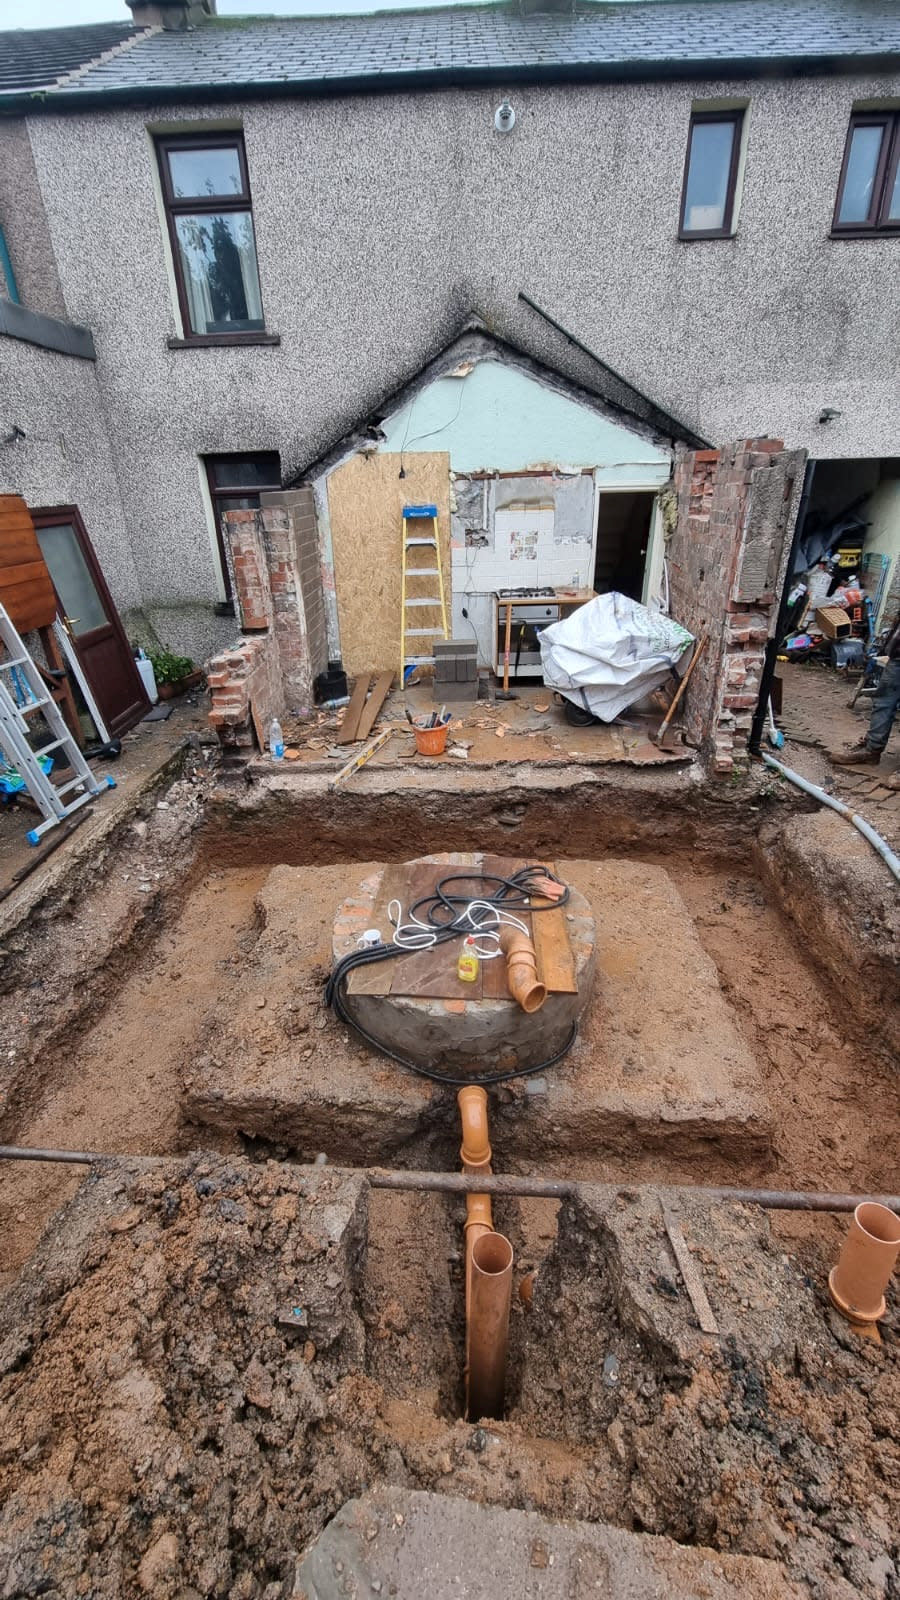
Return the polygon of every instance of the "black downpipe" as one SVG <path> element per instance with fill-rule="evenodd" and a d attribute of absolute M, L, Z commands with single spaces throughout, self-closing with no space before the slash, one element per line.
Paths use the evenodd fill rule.
<path fill-rule="evenodd" d="M 804 481 L 787 562 L 775 629 L 766 646 L 759 696 L 748 740 L 750 755 L 760 758 L 762 737 L 777 659 L 786 623 L 789 596 L 796 555 L 805 530 L 809 503 L 815 472 L 815 461 L 810 459 L 806 464 Z"/>

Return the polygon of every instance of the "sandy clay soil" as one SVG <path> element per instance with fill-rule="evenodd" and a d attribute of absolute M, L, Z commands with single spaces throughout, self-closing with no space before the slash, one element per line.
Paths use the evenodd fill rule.
<path fill-rule="evenodd" d="M 295 1556 L 346 1498 L 377 1479 L 572 1517 L 586 1517 L 778 1561 L 819 1600 L 895 1600 L 899 1417 L 897 1328 L 889 1317 L 881 1346 L 858 1341 L 828 1309 L 821 1288 L 844 1225 L 835 1218 L 692 1209 L 685 1223 L 723 1332 L 713 1344 L 700 1340 L 661 1229 L 659 1202 L 635 1185 L 741 1181 L 732 1165 L 652 1153 L 557 1164 L 556 1174 L 619 1183 L 622 1197 L 558 1211 L 546 1202 L 504 1202 L 496 1217 L 517 1248 L 517 1274 L 539 1268 L 533 1308 L 515 1301 L 508 1420 L 476 1429 L 462 1422 L 462 1215 L 459 1203 L 432 1196 L 369 1194 L 359 1179 L 244 1156 L 238 1134 L 201 1133 L 219 1152 L 189 1157 L 199 1138 L 180 1112 L 181 1087 L 259 936 L 254 902 L 269 868 L 211 868 L 101 1011 L 45 1062 L 7 1135 L 22 1143 L 96 1149 L 156 1158 L 83 1179 L 83 1170 L 14 1166 L 0 1172 L 0 1222 L 9 1288 L 0 1392 L 0 1595 L 291 1596 Z M 847 1025 L 840 994 L 810 966 L 798 937 L 748 875 L 666 860 L 775 1110 L 774 1158 L 763 1179 L 768 1186 L 879 1191 L 895 1187 L 896 1078 L 891 1063 Z M 362 1054 L 322 1009 L 334 909 L 372 863 L 309 869 L 292 951 L 291 1026 L 298 1051 L 325 1052 L 332 1070 Z M 246 1048 L 261 1046 L 285 997 L 265 993 Z M 315 1312 L 301 1337 L 278 1319 L 298 1299 Z M 590 897 L 594 863 L 559 864 Z M 78 1192 L 34 1254 L 43 1227 Z"/>

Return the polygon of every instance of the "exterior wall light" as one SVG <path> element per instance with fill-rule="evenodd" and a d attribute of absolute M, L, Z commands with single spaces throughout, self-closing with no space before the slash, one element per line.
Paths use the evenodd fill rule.
<path fill-rule="evenodd" d="M 843 413 L 831 407 L 826 407 L 820 413 L 818 417 L 818 424 L 824 425 L 840 418 Z"/>
<path fill-rule="evenodd" d="M 508 133 L 513 129 L 516 118 L 515 112 L 508 99 L 504 100 L 494 113 L 494 127 L 500 133 Z"/>

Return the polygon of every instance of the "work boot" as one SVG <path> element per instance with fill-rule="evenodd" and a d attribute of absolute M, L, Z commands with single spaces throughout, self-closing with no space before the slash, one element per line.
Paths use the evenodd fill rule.
<path fill-rule="evenodd" d="M 880 764 L 881 751 L 871 749 L 863 739 L 855 745 L 847 748 L 844 752 L 831 755 L 830 760 L 834 766 L 851 766 L 874 765 Z"/>

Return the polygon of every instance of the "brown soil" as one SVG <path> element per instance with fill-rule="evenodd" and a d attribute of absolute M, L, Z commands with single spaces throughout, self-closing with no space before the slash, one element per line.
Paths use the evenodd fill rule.
<path fill-rule="evenodd" d="M 75 1040 L 42 1080 L 33 1112 L 16 1129 L 19 1142 L 42 1147 L 157 1155 L 188 1148 L 180 1112 L 181 1064 L 196 1034 L 199 1012 L 216 997 L 225 1002 L 231 964 L 240 959 L 241 940 L 252 934 L 252 899 L 266 873 L 264 868 L 209 873 L 189 898 L 182 913 L 141 960 L 100 1019 Z M 84 1168 L 18 1163 L 0 1166 L 0 1273 L 9 1274 L 25 1260 L 55 1208 L 72 1195 L 84 1176 Z"/>
<path fill-rule="evenodd" d="M 0 1225 L 7 1276 L 26 1263 L 11 1291 L 0 1370 L 0 1595 L 286 1598 L 292 1591 L 293 1556 L 346 1498 L 376 1478 L 569 1517 L 603 1518 L 692 1542 L 783 1559 L 815 1600 L 886 1600 L 898 1591 L 897 1332 L 888 1321 L 883 1347 L 861 1343 L 826 1307 L 821 1288 L 844 1224 L 834 1218 L 780 1214 L 773 1224 L 724 1208 L 689 1207 L 691 1241 L 724 1336 L 703 1345 L 660 1230 L 658 1202 L 633 1184 L 740 1182 L 733 1165 L 667 1150 L 554 1163 L 558 1174 L 629 1184 L 621 1218 L 598 1200 L 562 1212 L 545 1202 L 498 1203 L 494 1220 L 515 1242 L 518 1274 L 539 1268 L 533 1312 L 514 1304 L 509 1419 L 480 1429 L 461 1423 L 462 1204 L 433 1196 L 365 1194 L 358 1179 L 236 1158 L 237 1139 L 223 1138 L 224 1154 L 94 1171 L 22 1164 L 0 1169 Z M 168 1155 L 198 1144 L 179 1112 L 182 1078 L 211 1040 L 257 937 L 255 900 L 268 865 L 211 866 L 191 885 L 187 838 L 174 821 L 151 854 L 142 846 L 98 883 L 124 936 L 78 997 L 77 954 L 98 921 L 73 901 L 11 947 L 12 1027 L 31 1074 L 1 1132 L 20 1143 Z M 682 895 L 776 1111 L 776 1161 L 763 1178 L 770 1187 L 891 1190 L 897 1082 L 890 1062 L 850 1019 L 845 997 L 811 965 L 799 936 L 749 875 L 681 854 L 660 858 Z M 321 997 L 334 909 L 365 864 L 310 868 L 307 906 L 298 905 L 292 994 L 282 996 L 300 1053 L 321 1048 Z M 245 1016 L 247 1048 L 265 1055 L 273 1018 L 267 994 Z M 277 1319 L 298 1298 L 318 1304 L 318 1327 L 300 1342 Z M 352 836 L 352 806 L 310 845 L 325 860 Z M 152 912 L 141 914 L 135 868 L 153 872 Z M 42 1227 L 79 1190 L 29 1261 Z M 587 885 L 594 864 L 579 862 L 572 878 Z M 560 812 L 545 847 L 560 853 Z"/>
<path fill-rule="evenodd" d="M 765 1217 L 737 1208 L 685 1204 L 682 1221 L 721 1326 L 718 1340 L 699 1335 L 665 1242 L 657 1194 L 595 1191 L 563 1213 L 559 1239 L 538 1276 L 532 1308 L 514 1305 L 508 1421 L 471 1426 L 451 1416 L 461 1359 L 459 1207 L 431 1198 L 374 1203 L 367 1221 L 365 1182 L 356 1175 L 218 1159 L 112 1165 L 91 1178 L 3 1305 L 5 1337 L 0 1353 L 0 1593 L 62 1597 L 283 1600 L 292 1594 L 295 1557 L 344 1500 L 375 1480 L 562 1516 L 606 1520 L 723 1550 L 781 1558 L 812 1600 L 884 1600 L 892 1591 L 898 1512 L 898 1343 L 890 1327 L 881 1347 L 856 1340 L 770 1242 Z M 287 1329 L 282 1318 L 299 1303 L 307 1326 Z M 512 1213 L 497 1219 L 516 1232 Z"/>
<path fill-rule="evenodd" d="M 840 999 L 808 964 L 788 923 L 766 901 L 755 879 L 711 869 L 685 869 L 669 859 L 666 866 L 690 910 L 703 947 L 715 964 L 739 1028 L 759 1066 L 776 1113 L 776 1164 L 751 1176 L 771 1187 L 884 1192 L 895 1187 L 892 1141 L 883 1135 L 896 1117 L 896 1082 L 892 1065 L 866 1040 L 858 1040 L 843 1014 Z M 195 886 L 182 912 L 137 964 L 114 1003 L 47 1071 L 32 1111 L 16 1123 L 15 1138 L 25 1144 L 151 1154 L 235 1141 L 234 1136 L 185 1127 L 178 1110 L 183 1078 L 192 1071 L 199 1050 L 216 1046 L 216 1010 L 227 1006 L 256 935 L 254 902 L 267 868 L 212 869 Z M 309 901 L 297 905 L 296 936 L 291 940 L 291 993 L 254 995 L 237 1048 L 266 1064 L 286 1005 L 298 1058 L 316 1049 L 327 1020 L 321 1009 L 321 987 L 329 962 L 332 910 L 371 864 L 309 869 Z M 8 1272 L 27 1257 L 47 1219 L 80 1182 L 80 1169 L 20 1165 L 0 1170 L 0 1218 L 5 1222 L 2 1264 Z M 554 1163 L 560 1175 L 653 1182 L 740 1182 L 732 1165 L 709 1154 L 701 1160 L 667 1155 L 658 1149 L 648 1154 Z M 379 1070 L 365 1051 L 336 1037 L 334 1071 L 345 1054 L 350 1070 Z M 590 891 L 591 863 L 574 865 L 575 881 Z M 419 1164 L 429 1152 L 412 1150 L 406 1164 Z M 805 1234 L 806 1223 L 784 1222 L 791 1233 Z M 664 1026 L 665 1017 L 643 1020 L 650 1027 Z M 815 1226 L 839 1233 L 825 1218 Z"/>

